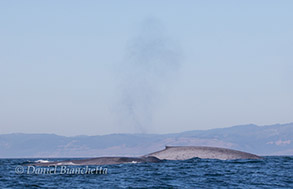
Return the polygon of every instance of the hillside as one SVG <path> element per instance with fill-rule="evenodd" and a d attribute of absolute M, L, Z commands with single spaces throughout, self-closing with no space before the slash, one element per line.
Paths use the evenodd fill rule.
<path fill-rule="evenodd" d="M 120 155 L 123 156 L 137 156 L 163 149 L 165 145 L 180 145 L 189 146 L 193 145 L 223 147 L 244 151 L 261 155 L 293 155 L 293 123 L 288 124 L 279 124 L 267 126 L 248 125 L 244 125 L 225 128 L 206 130 L 197 130 L 171 134 L 115 134 L 96 136 L 82 136 L 68 137 L 51 134 L 4 134 L 0 135 L 0 158 L 38 157 L 85 157 L 108 156 Z"/>

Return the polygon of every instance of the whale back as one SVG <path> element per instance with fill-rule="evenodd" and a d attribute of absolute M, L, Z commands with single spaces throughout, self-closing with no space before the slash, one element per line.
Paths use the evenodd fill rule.
<path fill-rule="evenodd" d="M 147 156 L 151 156 L 156 157 L 160 159 L 173 160 L 184 160 L 193 158 L 212 159 L 228 160 L 237 159 L 262 159 L 259 156 L 252 154 L 235 150 L 223 148 L 214 147 L 196 146 L 165 146 L 167 147 L 163 150 L 159 151 L 146 155 Z"/>
<path fill-rule="evenodd" d="M 85 159 L 64 161 L 46 162 L 38 162 L 27 165 L 41 166 L 76 165 L 107 165 L 127 163 L 146 163 L 151 162 L 155 163 L 160 162 L 163 160 L 185 160 L 193 158 L 212 159 L 228 160 L 237 159 L 262 159 L 258 156 L 253 154 L 230 149 L 213 147 L 193 146 L 166 146 L 164 150 L 159 151 L 139 157 L 101 157 Z"/>

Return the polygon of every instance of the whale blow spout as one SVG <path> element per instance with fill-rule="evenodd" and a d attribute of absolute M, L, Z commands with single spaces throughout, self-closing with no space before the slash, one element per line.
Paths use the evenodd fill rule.
<path fill-rule="evenodd" d="M 165 146 L 167 147 L 163 150 L 148 154 L 146 157 L 149 156 L 157 157 L 158 159 L 173 160 L 185 160 L 193 158 L 210 159 L 228 160 L 239 159 L 262 159 L 262 158 L 256 155 L 248 153 L 230 149 L 214 147 L 196 146 Z"/>

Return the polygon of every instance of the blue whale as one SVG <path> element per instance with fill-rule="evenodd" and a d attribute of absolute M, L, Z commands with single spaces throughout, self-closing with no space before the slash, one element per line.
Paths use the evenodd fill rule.
<path fill-rule="evenodd" d="M 137 157 L 105 157 L 89 158 L 85 159 L 64 161 L 46 162 L 38 162 L 29 165 L 41 166 L 66 165 L 109 165 L 113 164 L 134 163 L 147 163 L 149 162 L 156 163 L 160 162 L 164 160 L 185 160 L 194 158 L 209 159 L 229 160 L 240 159 L 262 159 L 262 157 L 253 154 L 231 149 L 214 147 L 196 146 L 166 146 L 164 150 L 159 151 L 148 154 L 143 156 Z"/>

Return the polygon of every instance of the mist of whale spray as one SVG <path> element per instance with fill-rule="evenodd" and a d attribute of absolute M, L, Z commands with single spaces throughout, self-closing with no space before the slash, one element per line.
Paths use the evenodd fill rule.
<path fill-rule="evenodd" d="M 125 61 L 118 65 L 118 76 L 119 82 L 120 98 L 118 107 L 120 108 L 119 113 L 123 118 L 120 122 L 131 126 L 136 131 L 134 132 L 144 133 L 148 131 L 152 124 L 153 112 L 160 102 L 164 101 L 164 96 L 167 91 L 161 90 L 172 83 L 172 79 L 176 78 L 181 62 L 181 56 L 177 45 L 164 35 L 164 27 L 157 19 L 148 19 L 143 22 L 139 32 L 139 35 L 128 42 Z"/>

